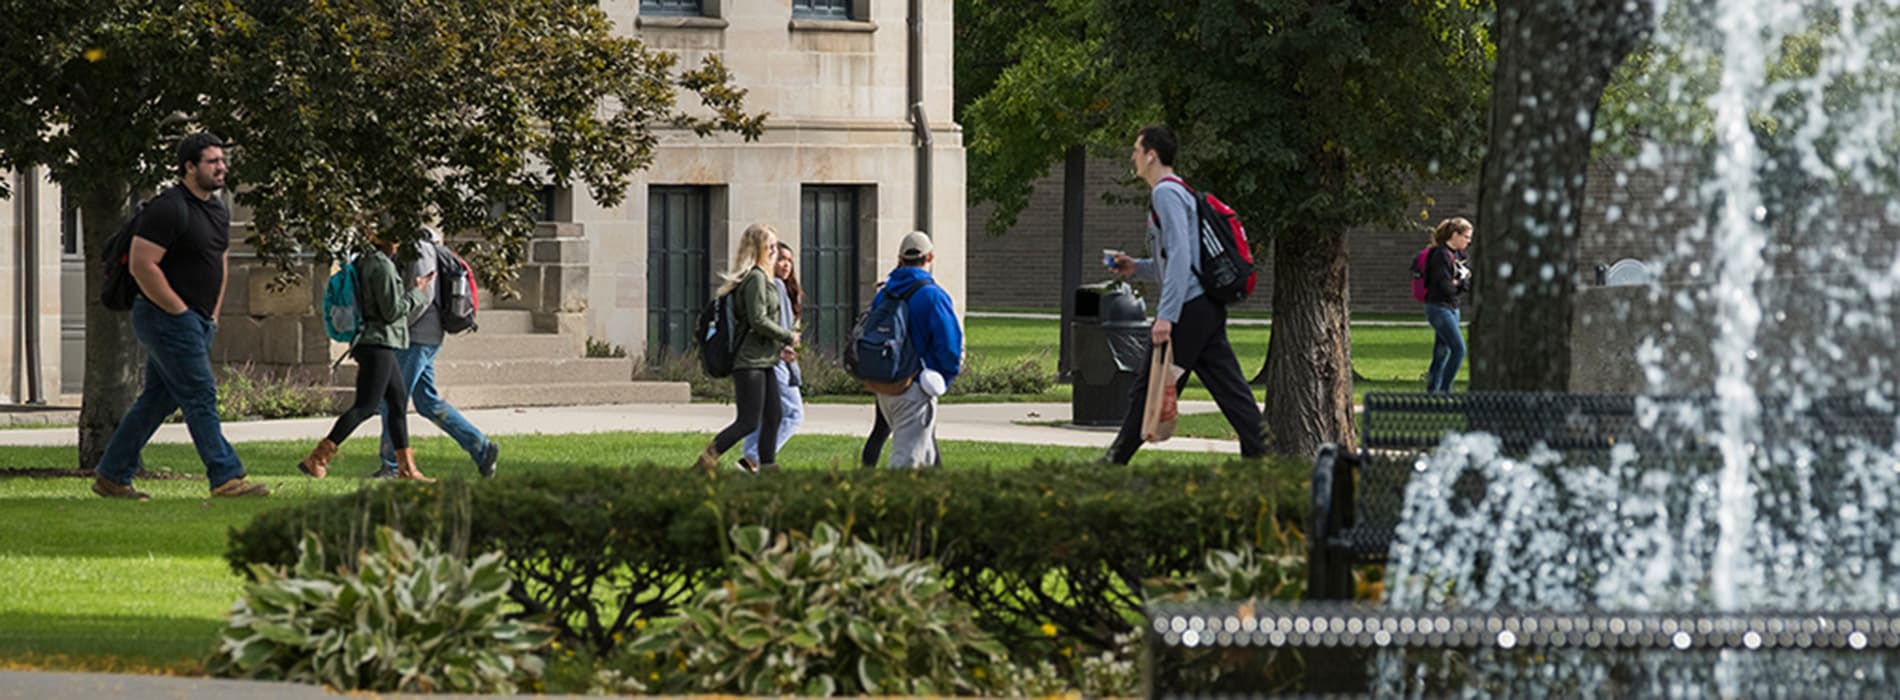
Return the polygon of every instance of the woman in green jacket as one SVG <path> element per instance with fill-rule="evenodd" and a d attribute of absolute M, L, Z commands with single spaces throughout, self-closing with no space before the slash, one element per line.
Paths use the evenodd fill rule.
<path fill-rule="evenodd" d="M 733 293 L 742 339 L 734 360 L 733 378 L 737 411 L 735 421 L 724 428 L 704 450 L 694 465 L 707 472 L 716 471 L 723 453 L 755 431 L 759 433 L 759 472 L 778 471 L 776 435 L 783 415 L 774 368 L 780 361 L 794 359 L 791 348 L 798 343 L 798 333 L 779 323 L 779 296 L 766 270 L 773 269 L 778 251 L 776 230 L 769 226 L 755 223 L 743 233 L 732 266 L 717 294 Z"/>
<path fill-rule="evenodd" d="M 354 260 L 357 273 L 357 304 L 362 321 L 350 352 L 358 365 L 353 405 L 336 420 L 328 436 L 318 443 L 311 454 L 299 463 L 299 469 L 314 478 L 325 478 L 328 465 L 344 442 L 361 423 L 377 415 L 379 399 L 385 408 L 389 438 L 395 451 L 399 478 L 433 482 L 419 471 L 409 442 L 406 424 L 407 389 L 398 370 L 397 352 L 408 347 L 408 320 L 412 309 L 427 302 L 426 288 L 435 281 L 434 273 L 417 279 L 413 286 L 405 285 L 394 261 L 397 245 L 372 236 L 373 249 Z"/>

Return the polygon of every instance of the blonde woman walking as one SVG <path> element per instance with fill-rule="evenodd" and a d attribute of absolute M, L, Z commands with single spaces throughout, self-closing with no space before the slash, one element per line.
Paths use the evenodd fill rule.
<path fill-rule="evenodd" d="M 753 224 L 743 234 L 731 267 L 716 294 L 734 294 L 735 313 L 743 330 L 732 373 L 736 412 L 735 420 L 718 433 L 697 459 L 694 467 L 710 473 L 717 470 L 721 456 L 751 433 L 758 432 L 758 471 L 777 472 L 777 435 L 784 412 L 774 368 L 781 362 L 796 359 L 791 349 L 798 341 L 797 333 L 780 322 L 780 297 L 769 270 L 773 270 L 779 253 L 776 230 L 764 224 Z"/>

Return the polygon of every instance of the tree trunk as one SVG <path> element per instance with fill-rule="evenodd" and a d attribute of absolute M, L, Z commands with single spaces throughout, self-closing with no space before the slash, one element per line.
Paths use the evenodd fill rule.
<path fill-rule="evenodd" d="M 1624 4 L 1623 0 L 1500 0 L 1497 9 L 1497 60 L 1491 96 L 1489 142 L 1481 173 L 1473 262 L 1475 275 L 1471 339 L 1471 385 L 1474 390 L 1565 391 L 1569 385 L 1573 290 L 1580 282 L 1573 252 L 1581 221 L 1595 112 L 1612 71 L 1646 36 L 1650 23 L 1649 3 Z"/>
<path fill-rule="evenodd" d="M 1277 237 L 1273 242 L 1272 329 L 1265 368 L 1266 392 L 1264 412 L 1269 448 L 1277 454 L 1311 458 L 1322 444 L 1333 442 L 1351 449 L 1357 441 L 1353 418 L 1348 297 L 1348 263 L 1344 230 L 1299 232 Z"/>
<path fill-rule="evenodd" d="M 90 470 L 96 468 L 108 440 L 139 391 L 139 372 L 143 353 L 133 333 L 129 314 L 107 310 L 100 303 L 103 281 L 100 259 L 107 240 L 115 231 L 128 213 L 125 207 L 129 187 L 117 185 L 85 189 L 77 193 L 82 215 L 86 284 L 86 322 L 84 387 L 79 429 L 79 469 Z"/>

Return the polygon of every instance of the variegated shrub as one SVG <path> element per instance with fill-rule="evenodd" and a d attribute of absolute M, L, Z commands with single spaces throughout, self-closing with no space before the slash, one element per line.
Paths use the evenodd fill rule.
<path fill-rule="evenodd" d="M 390 528 L 378 528 L 373 548 L 358 555 L 355 570 L 324 571 L 322 546 L 314 535 L 304 535 L 297 564 L 289 571 L 254 565 L 253 580 L 233 607 L 219 647 L 206 666 L 213 675 L 322 684 L 341 690 L 417 692 L 516 692 L 540 674 L 544 663 L 537 653 L 552 636 L 540 626 L 509 619 L 502 613 L 512 581 L 501 552 L 489 552 L 470 561 L 438 551 L 432 543 L 421 547 Z"/>

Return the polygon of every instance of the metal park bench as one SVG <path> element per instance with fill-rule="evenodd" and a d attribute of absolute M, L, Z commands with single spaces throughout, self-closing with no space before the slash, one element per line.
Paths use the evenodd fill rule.
<path fill-rule="evenodd" d="M 1352 566 L 1385 563 L 1403 512 L 1405 488 L 1427 453 L 1439 445 L 1447 433 L 1485 432 L 1497 437 L 1504 454 L 1519 458 L 1540 447 L 1601 463 L 1617 445 L 1629 445 L 1661 457 L 1672 468 L 1706 468 L 1721 462 L 1717 447 L 1698 431 L 1673 429 L 1666 413 L 1684 408 L 1702 411 L 1719 405 L 1714 396 L 1642 398 L 1629 395 L 1581 395 L 1546 393 L 1476 393 L 1452 394 L 1369 394 L 1365 397 L 1359 450 L 1351 452 L 1330 445 L 1319 450 L 1313 474 L 1307 599 L 1344 601 L 1353 597 Z M 1890 446 L 1895 436 L 1896 408 L 1852 399 L 1831 398 L 1803 403 L 1793 410 L 1780 398 L 1762 402 L 1762 439 L 1770 445 L 1798 440 L 1823 450 L 1855 440 Z M 1467 490 L 1483 488 L 1483 484 L 1460 484 L 1457 496 L 1474 497 Z"/>

